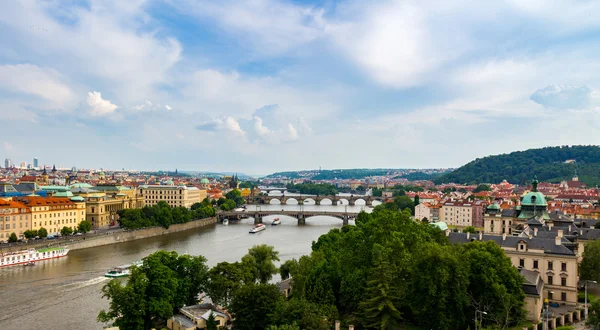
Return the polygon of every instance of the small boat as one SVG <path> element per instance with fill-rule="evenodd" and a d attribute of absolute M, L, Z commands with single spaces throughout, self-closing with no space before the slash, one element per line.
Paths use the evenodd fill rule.
<path fill-rule="evenodd" d="M 256 233 L 264 230 L 267 228 L 262 224 L 258 224 L 252 228 L 249 232 L 250 233 Z"/>
<path fill-rule="evenodd" d="M 130 268 L 133 266 L 139 266 L 143 263 L 141 261 L 137 261 L 133 263 L 126 265 L 115 267 L 105 273 L 104 276 L 110 278 L 116 278 L 125 277 L 130 275 Z"/>
<path fill-rule="evenodd" d="M 281 224 L 281 220 L 279 218 L 275 218 L 272 223 L 272 226 L 276 226 Z"/>
<path fill-rule="evenodd" d="M 229 220 L 228 219 L 224 219 L 222 222 L 223 225 L 228 225 L 229 224 Z"/>
<path fill-rule="evenodd" d="M 35 263 L 31 261 L 29 262 L 28 262 L 22 265 L 25 266 L 35 266 Z"/>

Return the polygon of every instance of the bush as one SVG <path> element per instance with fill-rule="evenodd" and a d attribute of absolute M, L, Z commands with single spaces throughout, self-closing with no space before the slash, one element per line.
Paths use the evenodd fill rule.
<path fill-rule="evenodd" d="M 18 238 L 14 232 L 12 233 L 11 233 L 9 238 L 8 241 L 10 243 L 16 243 L 18 240 Z"/>

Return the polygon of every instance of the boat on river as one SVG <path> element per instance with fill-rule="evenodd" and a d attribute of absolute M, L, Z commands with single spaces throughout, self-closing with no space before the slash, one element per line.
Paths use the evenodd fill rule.
<path fill-rule="evenodd" d="M 281 220 L 279 218 L 275 218 L 272 223 L 272 226 L 276 226 L 281 224 Z"/>
<path fill-rule="evenodd" d="M 229 224 L 229 220 L 228 219 L 224 219 L 222 222 L 223 225 L 228 225 Z"/>
<path fill-rule="evenodd" d="M 267 228 L 262 224 L 258 224 L 252 228 L 249 232 L 250 233 L 256 233 L 264 230 Z"/>
<path fill-rule="evenodd" d="M 131 272 L 131 267 L 134 266 L 139 266 L 143 263 L 140 261 L 134 263 L 115 267 L 105 273 L 104 276 L 108 278 L 117 278 L 129 276 Z"/>
<path fill-rule="evenodd" d="M 67 255 L 70 249 L 63 247 L 50 247 L 52 248 L 32 249 L 12 252 L 0 253 L 0 267 L 4 267 L 18 265 L 25 265 L 32 264 L 39 261 L 46 260 L 63 257 Z"/>

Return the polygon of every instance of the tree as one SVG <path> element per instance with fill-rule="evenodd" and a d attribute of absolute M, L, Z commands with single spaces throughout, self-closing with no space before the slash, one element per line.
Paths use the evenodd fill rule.
<path fill-rule="evenodd" d="M 257 281 L 261 283 L 267 283 L 278 270 L 274 263 L 275 261 L 279 261 L 279 252 L 276 251 L 273 246 L 263 245 L 256 245 L 249 249 L 248 253 L 242 259 L 242 263 L 248 267 L 252 272 L 254 281 Z"/>
<path fill-rule="evenodd" d="M 217 324 L 215 318 L 214 313 L 211 312 L 206 322 L 206 330 L 217 330 Z"/>
<path fill-rule="evenodd" d="M 27 230 L 22 234 L 26 237 L 24 238 L 30 239 L 35 237 L 38 236 L 38 231 L 36 230 Z"/>
<path fill-rule="evenodd" d="M 245 283 L 253 282 L 253 275 L 247 267 L 238 262 L 233 263 L 221 262 L 214 266 L 208 273 L 207 293 L 215 304 L 228 307 L 236 290 L 240 288 Z"/>
<path fill-rule="evenodd" d="M 596 240 L 586 243 L 585 245 L 582 262 L 580 264 L 580 279 L 585 280 L 600 281 L 600 240 Z"/>
<path fill-rule="evenodd" d="M 287 324 L 285 325 L 280 325 L 278 326 L 272 325 L 267 328 L 267 330 L 300 330 L 300 326 L 299 328 L 296 324 L 287 325 Z"/>
<path fill-rule="evenodd" d="M 72 228 L 67 226 L 64 226 L 61 230 L 61 232 L 60 230 L 62 236 L 67 236 L 72 234 L 73 232 Z"/>
<path fill-rule="evenodd" d="M 19 240 L 18 239 L 17 235 L 14 232 L 10 234 L 8 241 L 10 243 L 15 243 Z"/>
<path fill-rule="evenodd" d="M 414 200 L 414 206 L 419 205 L 420 203 L 420 198 L 418 194 L 416 194 Z"/>
<path fill-rule="evenodd" d="M 92 225 L 90 221 L 84 220 L 80 222 L 78 226 L 78 231 L 85 234 L 85 233 L 89 232 L 92 228 Z"/>
<path fill-rule="evenodd" d="M 480 184 L 473 190 L 473 194 L 474 193 L 485 191 L 491 191 L 491 186 L 487 184 Z"/>
<path fill-rule="evenodd" d="M 43 227 L 41 227 L 38 231 L 38 233 L 37 233 L 40 238 L 45 238 L 49 235 L 48 234 L 47 230 Z"/>
<path fill-rule="evenodd" d="M 290 259 L 292 260 L 287 260 L 283 263 L 280 265 L 279 272 L 282 280 L 286 280 L 286 279 L 290 278 L 290 274 L 295 272 L 295 270 L 298 266 L 298 261 L 295 259 Z"/>
<path fill-rule="evenodd" d="M 304 299 L 298 299 L 294 298 L 278 304 L 270 316 L 271 324 L 276 325 L 281 325 L 296 324 L 300 329 L 326 330 L 331 328 L 331 321 L 337 317 L 335 309 L 325 308 L 316 303 L 311 303 Z"/>
<path fill-rule="evenodd" d="M 596 229 L 600 229 L 600 221 L 596 223 L 594 227 Z"/>
<path fill-rule="evenodd" d="M 597 299 L 591 303 L 588 310 L 588 320 L 586 321 L 586 325 L 591 327 L 594 330 L 600 330 L 600 299 Z"/>
<path fill-rule="evenodd" d="M 403 210 L 408 208 L 411 212 L 411 214 L 414 214 L 414 210 L 415 204 L 412 199 L 406 196 L 398 196 L 400 197 L 396 197 L 394 201 L 398 208 L 398 209 Z"/>
<path fill-rule="evenodd" d="M 477 232 L 475 228 L 472 226 L 468 226 L 463 229 L 463 233 L 471 233 L 473 234 Z"/>
<path fill-rule="evenodd" d="M 233 330 L 261 330 L 267 328 L 270 322 L 268 317 L 284 299 L 277 286 L 270 284 L 249 284 L 243 286 L 235 292 L 231 305 L 231 310 L 234 317 Z"/>

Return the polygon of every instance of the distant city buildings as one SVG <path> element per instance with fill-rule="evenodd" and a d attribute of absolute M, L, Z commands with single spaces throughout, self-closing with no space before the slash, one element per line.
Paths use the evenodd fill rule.
<path fill-rule="evenodd" d="M 33 160 L 33 167 L 37 169 L 38 167 L 39 169 L 39 161 L 37 157 L 34 157 Z"/>
<path fill-rule="evenodd" d="M 13 164 L 11 159 L 10 158 L 6 158 L 5 161 L 5 168 L 8 169 L 13 167 Z"/>

